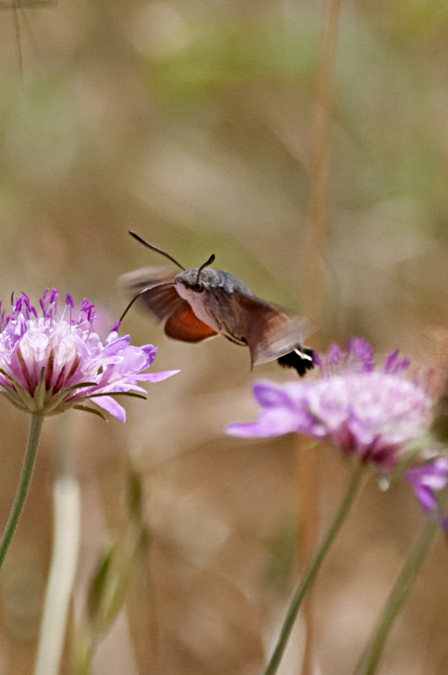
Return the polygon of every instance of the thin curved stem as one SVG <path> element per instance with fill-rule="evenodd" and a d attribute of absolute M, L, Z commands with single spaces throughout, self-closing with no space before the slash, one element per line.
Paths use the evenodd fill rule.
<path fill-rule="evenodd" d="M 0 543 L 0 567 L 1 567 L 12 538 L 17 527 L 23 508 L 30 484 L 44 416 L 40 412 L 32 413 L 31 423 L 27 445 L 20 481 L 9 516 L 5 530 Z"/>
<path fill-rule="evenodd" d="M 354 670 L 352 675 L 371 675 L 375 672 L 391 627 L 400 609 L 404 603 L 429 549 L 433 536 L 438 527 L 437 516 L 428 516 L 424 529 L 401 572 L 391 592 L 369 641 Z"/>
<path fill-rule="evenodd" d="M 302 602 L 313 583 L 324 559 L 341 527 L 354 501 L 360 485 L 360 479 L 363 469 L 362 464 L 354 468 L 344 497 L 327 533 L 324 538 L 295 593 L 290 605 L 272 656 L 266 669 L 263 675 L 274 675 L 276 672 L 284 652 L 290 634 Z"/>

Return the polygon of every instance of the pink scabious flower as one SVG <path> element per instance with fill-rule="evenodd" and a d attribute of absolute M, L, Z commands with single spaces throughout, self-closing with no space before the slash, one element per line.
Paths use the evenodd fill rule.
<path fill-rule="evenodd" d="M 0 315 L 0 391 L 17 407 L 30 413 L 40 412 L 44 415 L 55 415 L 71 407 L 101 414 L 98 410 L 81 404 L 90 399 L 98 406 L 123 422 L 126 418 L 125 409 L 115 400 L 114 395 L 123 394 L 146 397 L 146 392 L 138 382 L 159 382 L 180 371 L 175 370 L 152 373 L 143 373 L 154 361 L 156 349 L 153 345 L 131 346 L 129 335 L 119 337 L 115 326 L 103 342 L 94 330 L 95 308 L 85 299 L 77 310 L 71 297 L 67 295 L 62 312 L 58 308 L 58 291 L 46 289 L 40 302 L 40 314 L 32 305 L 26 294 L 12 301 L 12 311 L 8 317 L 3 310 Z"/>
<path fill-rule="evenodd" d="M 381 367 L 374 367 L 373 351 L 369 344 L 359 338 L 350 341 L 346 352 L 342 352 L 336 344 L 323 356 L 317 356 L 316 361 L 322 373 L 321 379 L 291 382 L 284 384 L 262 381 L 255 384 L 253 392 L 260 409 L 259 417 L 255 422 L 232 424 L 228 429 L 228 434 L 244 437 L 271 437 L 293 432 L 301 433 L 319 441 L 329 443 L 345 454 L 356 454 L 363 464 L 373 464 L 384 474 L 398 473 L 403 466 L 404 477 L 412 486 L 423 508 L 430 511 L 435 505 L 435 493 L 444 488 L 448 481 L 448 458 L 436 456 L 428 461 L 417 448 L 422 446 L 428 436 L 433 402 L 423 385 L 415 379 L 408 379 L 409 360 L 400 358 L 398 352 L 390 353 Z"/>

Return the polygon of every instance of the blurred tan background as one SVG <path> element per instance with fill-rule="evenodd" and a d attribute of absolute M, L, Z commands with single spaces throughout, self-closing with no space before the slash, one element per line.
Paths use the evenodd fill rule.
<path fill-rule="evenodd" d="M 323 6 L 315 0 L 140 0 L 61 3 L 0 12 L 0 297 L 8 307 L 10 295 L 24 290 L 36 301 L 47 285 L 96 303 L 115 321 L 127 302 L 116 281 L 125 271 L 165 262 L 128 237 L 130 227 L 189 267 L 198 266 L 214 251 L 217 267 L 233 272 L 264 298 L 300 311 L 307 289 L 301 285 L 320 28 Z M 143 477 L 150 542 L 133 569 L 125 609 L 96 654 L 94 675 L 254 675 L 261 672 L 297 576 L 300 546 L 297 446 L 292 438 L 254 442 L 225 437 L 226 424 L 255 416 L 249 385 L 260 376 L 282 381 L 295 376 L 271 364 L 250 371 L 248 352 L 220 339 L 189 346 L 166 339 L 162 329 L 134 310 L 121 328 L 139 344 L 150 342 L 160 346 L 154 369 L 182 368 L 177 377 L 148 387 L 149 401 L 127 400 L 128 423 L 104 422 L 74 411 L 46 422 L 31 493 L 1 577 L 0 674 L 32 674 L 44 586 L 51 552 L 51 459 L 57 446 L 65 443 L 76 453 L 83 498 L 82 546 L 72 625 L 82 616 L 89 578 L 101 552 L 127 527 L 125 491 L 129 455 Z M 433 357 L 429 326 L 445 324 L 448 281 L 448 5 L 445 0 L 360 1 L 343 3 L 336 65 L 327 238 L 321 262 L 325 296 L 319 335 L 321 347 L 355 334 L 369 339 L 380 352 L 396 347 L 427 364 Z M 320 574 L 316 596 L 316 658 L 322 675 L 344 675 L 352 669 L 381 606 L 424 520 L 415 499 L 405 487 L 381 495 L 371 480 Z M 448 548 L 440 537 L 388 644 L 381 672 L 390 675 L 445 674 L 448 670 Z M 3 402 L 0 411 L 2 462 L 0 477 L 0 523 L 5 522 L 18 479 L 29 420 Z M 321 523 L 331 518 L 343 490 L 346 468 L 335 454 L 321 448 Z M 281 671 L 282 675 L 300 674 L 301 622 Z M 69 638 L 63 672 L 69 673 Z"/>

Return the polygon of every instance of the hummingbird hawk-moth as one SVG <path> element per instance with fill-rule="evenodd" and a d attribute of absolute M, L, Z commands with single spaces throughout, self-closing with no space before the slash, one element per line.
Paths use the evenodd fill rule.
<path fill-rule="evenodd" d="M 275 360 L 282 366 L 295 368 L 301 377 L 314 366 L 314 351 L 302 345 L 302 341 L 312 332 L 309 322 L 302 317 L 294 316 L 260 299 L 236 277 L 226 271 L 209 268 L 215 258 L 214 254 L 198 268 L 188 270 L 166 252 L 147 242 L 134 232 L 129 232 L 135 239 L 155 252 L 162 254 L 181 269 L 180 273 L 161 267 L 150 267 L 134 271 L 123 276 L 123 282 L 133 295 L 120 320 L 121 321 L 135 301 L 139 300 L 140 304 L 158 321 L 163 321 L 165 333 L 171 338 L 192 343 L 220 335 L 232 342 L 249 348 L 252 366 Z"/>

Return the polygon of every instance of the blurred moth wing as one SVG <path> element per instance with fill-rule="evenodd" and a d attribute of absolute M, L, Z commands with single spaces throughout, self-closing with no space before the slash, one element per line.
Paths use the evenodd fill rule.
<path fill-rule="evenodd" d="M 171 338 L 193 343 L 216 336 L 217 332 L 203 322 L 196 316 L 188 302 L 180 297 L 173 283 L 175 275 L 172 270 L 162 267 L 147 267 L 121 276 L 122 284 L 135 295 L 141 293 L 137 301 L 144 310 L 150 313 L 157 322 L 165 321 L 164 331 Z"/>
<path fill-rule="evenodd" d="M 205 339 L 217 336 L 219 334 L 198 318 L 196 316 L 186 301 L 183 301 L 182 307 L 180 307 L 170 316 L 165 324 L 164 331 L 169 337 L 183 341 L 192 343 L 199 342 Z"/>
<path fill-rule="evenodd" d="M 308 320 L 302 317 L 292 316 L 270 304 L 255 297 L 249 297 L 236 291 L 235 298 L 239 305 L 244 311 L 244 337 L 250 350 L 252 366 L 263 364 L 287 355 L 300 345 L 313 331 L 311 324 Z"/>

